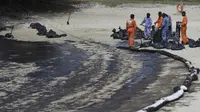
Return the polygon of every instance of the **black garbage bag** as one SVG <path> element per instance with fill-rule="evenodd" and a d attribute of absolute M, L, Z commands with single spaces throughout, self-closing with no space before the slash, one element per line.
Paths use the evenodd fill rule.
<path fill-rule="evenodd" d="M 112 36 L 109 36 L 114 38 L 112 39 L 120 39 L 122 38 L 118 35 L 120 34 L 116 32 L 110 35 Z"/>
<path fill-rule="evenodd" d="M 128 34 L 126 29 L 122 29 L 119 25 L 119 32 L 118 30 L 119 36 L 120 36 L 122 40 L 128 40 Z"/>
<path fill-rule="evenodd" d="M 155 31 L 153 36 L 152 36 L 154 44 L 155 43 L 160 43 L 162 40 L 162 30 L 157 30 L 158 31 Z"/>
<path fill-rule="evenodd" d="M 200 37 L 196 42 L 197 46 L 200 47 Z"/>
<path fill-rule="evenodd" d="M 31 23 L 30 26 L 32 29 L 36 29 L 42 26 L 41 24 L 37 22 L 38 23 Z"/>
<path fill-rule="evenodd" d="M 67 34 L 63 34 L 59 35 L 54 31 L 51 29 L 46 35 L 47 38 L 58 38 L 67 36 Z"/>
<path fill-rule="evenodd" d="M 38 33 L 36 34 L 42 36 L 46 35 L 47 31 L 46 27 L 42 25 L 39 23 L 31 23 L 30 26 L 32 29 L 37 29 Z"/>
<path fill-rule="evenodd" d="M 38 32 L 37 35 L 43 36 L 47 34 L 47 30 L 45 26 L 40 26 L 42 27 L 37 28 Z"/>
<path fill-rule="evenodd" d="M 119 27 L 119 31 L 116 31 L 116 29 L 114 29 L 111 31 L 114 33 L 109 36 L 114 38 L 112 39 L 119 39 L 124 40 L 128 40 L 128 35 L 126 29 L 121 29 L 121 27 Z"/>
<path fill-rule="evenodd" d="M 173 40 L 169 41 L 166 43 L 164 45 L 166 49 L 176 50 L 180 50 L 185 49 L 184 45 L 183 44 L 179 44 L 176 40 Z"/>
<path fill-rule="evenodd" d="M 174 44 L 170 43 L 167 43 L 164 45 L 166 49 L 171 49 L 172 48 Z"/>
<path fill-rule="evenodd" d="M 10 33 L 6 33 L 5 36 L 7 38 L 14 38 L 14 36 Z"/>
<path fill-rule="evenodd" d="M 196 41 L 192 39 L 189 39 L 189 47 L 192 48 L 200 47 L 200 39 L 199 39 Z"/>
<path fill-rule="evenodd" d="M 109 36 L 114 38 L 112 39 L 121 39 L 120 34 L 119 36 L 119 32 L 116 32 L 116 29 L 113 29 L 112 32 L 114 33 Z"/>
<path fill-rule="evenodd" d="M 189 47 L 193 48 L 196 47 L 195 43 L 196 41 L 192 39 L 189 39 Z"/>
<path fill-rule="evenodd" d="M 154 47 L 156 49 L 164 49 L 165 47 L 165 45 L 164 44 L 160 42 L 161 43 L 155 43 L 151 46 Z"/>
<path fill-rule="evenodd" d="M 174 45 L 178 44 L 174 39 L 170 39 L 169 41 L 168 39 L 168 42 L 164 44 L 166 49 L 172 49 L 173 46 L 174 48 Z"/>
<path fill-rule="evenodd" d="M 37 35 L 44 36 L 46 35 L 47 38 L 58 38 L 67 36 L 67 34 L 63 34 L 59 35 L 54 31 L 51 29 L 48 33 L 46 27 L 37 22 L 38 23 L 31 23 L 30 26 L 32 29 L 37 29 L 38 32 Z"/>
<path fill-rule="evenodd" d="M 139 39 L 144 38 L 145 39 L 144 33 L 145 32 L 140 29 L 136 30 L 135 31 L 135 39 Z"/>
<path fill-rule="evenodd" d="M 182 44 L 174 44 L 173 46 L 172 44 L 171 50 L 181 50 L 185 49 L 184 45 Z"/>
<path fill-rule="evenodd" d="M 122 41 L 123 40 L 128 40 L 128 34 L 126 30 L 127 29 L 120 29 L 119 31 L 119 35 Z"/>
<path fill-rule="evenodd" d="M 10 33 L 7 33 L 4 35 L 0 35 L 0 39 L 11 39 L 15 37 Z"/>
<path fill-rule="evenodd" d="M 148 41 L 150 42 L 145 42 L 141 43 L 140 47 L 148 47 L 152 46 L 152 41 Z"/>
<path fill-rule="evenodd" d="M 60 36 L 56 34 L 56 32 L 51 29 L 47 34 L 46 37 L 49 38 L 58 38 Z"/>
<path fill-rule="evenodd" d="M 109 36 L 112 37 L 114 38 L 112 39 L 119 39 L 124 40 L 128 40 L 128 33 L 126 29 L 122 29 L 120 26 L 118 32 L 115 28 L 111 31 L 114 33 Z M 143 31 L 139 29 L 140 30 L 135 30 L 135 38 L 133 39 L 139 39 L 144 38 L 144 32 Z"/>

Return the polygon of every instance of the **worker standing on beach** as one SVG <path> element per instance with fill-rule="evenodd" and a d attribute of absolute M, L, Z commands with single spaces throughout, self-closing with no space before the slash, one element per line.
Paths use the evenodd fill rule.
<path fill-rule="evenodd" d="M 156 32 L 154 32 L 152 38 L 153 36 L 153 42 L 161 42 L 162 40 L 162 29 L 161 29 L 163 18 L 162 16 L 162 12 L 158 12 L 158 18 L 156 22 L 154 22 L 154 28 L 156 29 L 152 29 Z"/>
<path fill-rule="evenodd" d="M 140 25 L 143 25 L 145 22 L 145 24 L 144 27 L 145 25 L 144 34 L 146 39 L 151 38 L 151 30 L 152 24 L 152 20 L 150 16 L 150 13 L 147 13 L 146 18 L 144 18 L 144 19 Z"/>
<path fill-rule="evenodd" d="M 163 18 L 161 27 L 162 31 L 162 40 L 163 42 L 167 42 L 168 37 L 166 36 L 168 36 L 169 26 L 169 19 L 165 13 L 162 14 Z"/>
<path fill-rule="evenodd" d="M 158 18 L 156 22 L 153 24 L 157 25 L 155 27 L 158 29 L 161 27 L 163 18 L 162 16 L 162 12 L 158 12 Z"/>
<path fill-rule="evenodd" d="M 131 19 L 127 20 L 126 25 L 126 29 L 128 33 L 128 46 L 131 47 L 134 45 L 134 38 L 135 32 L 134 34 L 135 30 L 139 29 L 136 24 L 136 21 L 134 20 L 135 16 L 136 15 L 132 14 L 131 13 L 130 18 Z"/>
<path fill-rule="evenodd" d="M 182 13 L 183 18 L 181 24 L 181 34 L 182 42 L 183 44 L 187 44 L 189 41 L 189 40 L 186 34 L 187 28 L 188 19 L 187 18 L 186 13 L 184 10 Z"/>

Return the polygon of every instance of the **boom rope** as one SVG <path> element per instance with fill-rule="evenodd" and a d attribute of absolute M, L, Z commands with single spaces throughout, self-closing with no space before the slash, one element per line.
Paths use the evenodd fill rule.
<path fill-rule="evenodd" d="M 182 57 L 173 54 L 163 50 L 159 50 L 143 49 L 134 49 L 132 48 L 119 46 L 119 47 L 116 48 L 129 50 L 133 51 L 138 52 L 142 52 L 157 53 L 164 55 L 179 61 L 183 62 L 188 69 L 188 70 L 190 73 L 186 78 L 182 85 L 181 86 L 177 86 L 173 88 L 173 94 L 169 96 L 161 98 L 160 99 L 156 101 L 152 104 L 136 112 L 154 112 L 156 111 L 168 103 L 175 101 L 183 97 L 184 93 L 188 91 L 191 86 L 193 81 L 197 81 L 198 80 L 198 76 L 200 69 L 193 66 L 191 62 L 187 60 Z"/>

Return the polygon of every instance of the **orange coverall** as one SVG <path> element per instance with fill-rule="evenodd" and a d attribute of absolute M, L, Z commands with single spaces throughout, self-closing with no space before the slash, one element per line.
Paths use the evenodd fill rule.
<path fill-rule="evenodd" d="M 137 28 L 138 30 L 137 24 L 136 26 L 136 21 L 133 19 L 129 19 L 126 23 L 126 27 L 128 34 L 128 45 L 129 47 L 134 45 L 134 39 L 135 33 L 134 33 Z"/>
<path fill-rule="evenodd" d="M 188 21 L 187 16 L 184 16 L 182 20 L 181 27 L 181 32 L 182 42 L 183 44 L 187 44 L 189 41 L 189 40 L 186 34 L 187 29 L 187 25 Z"/>
<path fill-rule="evenodd" d="M 156 28 L 160 28 L 162 24 L 163 17 L 158 17 L 157 21 L 154 23 L 158 24 L 156 26 Z"/>

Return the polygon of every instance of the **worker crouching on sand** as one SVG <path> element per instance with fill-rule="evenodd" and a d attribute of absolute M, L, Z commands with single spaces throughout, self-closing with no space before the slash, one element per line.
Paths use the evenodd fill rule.
<path fill-rule="evenodd" d="M 181 24 L 181 35 L 182 43 L 184 44 L 188 44 L 189 40 L 186 34 L 187 28 L 188 19 L 187 18 L 186 13 L 184 10 L 182 13 L 183 18 Z"/>
<path fill-rule="evenodd" d="M 144 34 L 146 39 L 152 38 L 151 37 L 151 32 L 152 24 L 152 20 L 150 16 L 150 13 L 147 13 L 146 18 L 144 18 L 144 19 L 140 25 L 143 25 L 145 22 L 145 24 L 144 27 L 145 25 Z"/>
<path fill-rule="evenodd" d="M 162 31 L 162 40 L 164 43 L 167 42 L 169 29 L 169 19 L 165 13 L 162 14 L 163 18 L 161 27 Z"/>
<path fill-rule="evenodd" d="M 126 25 L 126 29 L 128 33 L 128 46 L 131 47 L 134 45 L 134 38 L 135 32 L 134 34 L 135 30 L 139 29 L 136 24 L 136 21 L 134 19 L 135 17 L 133 13 L 132 15 L 131 13 L 130 18 L 131 19 L 127 20 Z"/>

